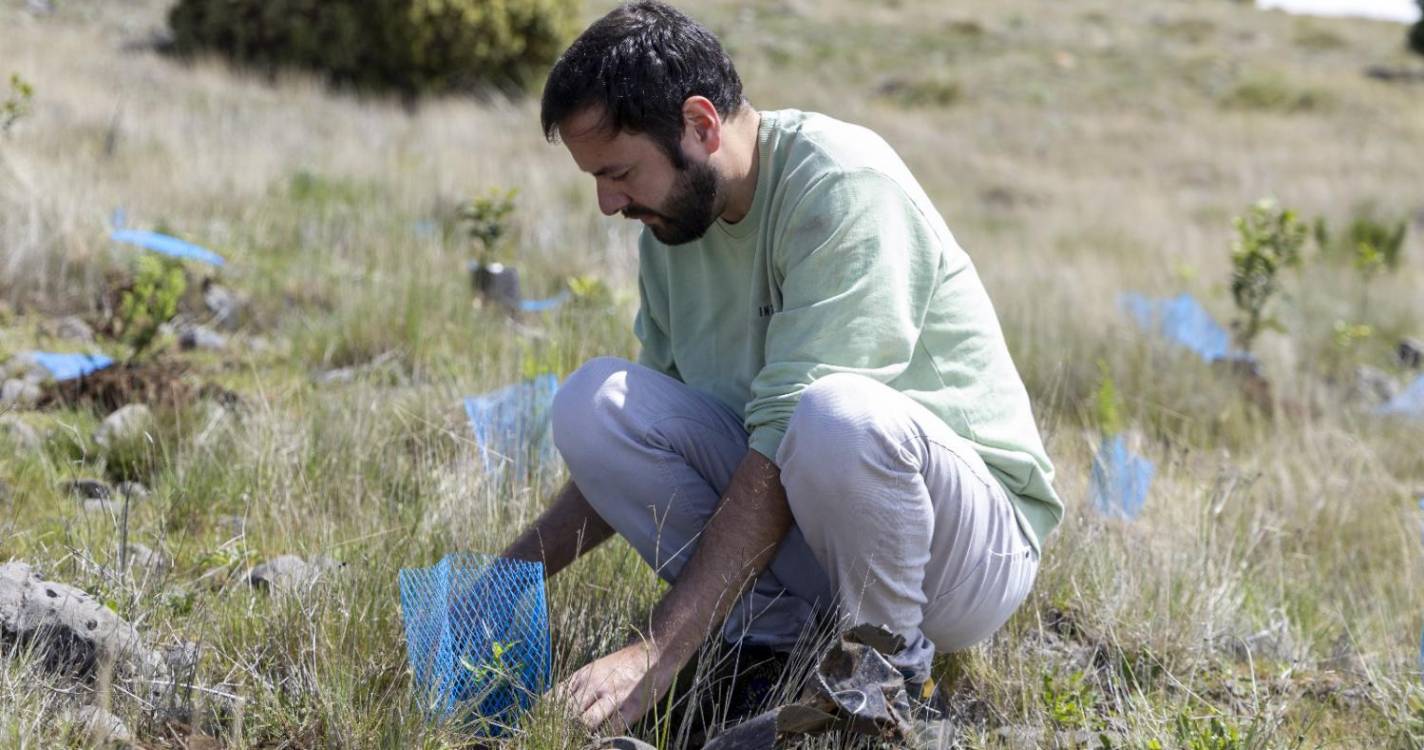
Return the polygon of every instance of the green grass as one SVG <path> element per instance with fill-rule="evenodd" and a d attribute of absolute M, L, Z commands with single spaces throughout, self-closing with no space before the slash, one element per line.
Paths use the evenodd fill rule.
<path fill-rule="evenodd" d="M 1196 293 L 1220 319 L 1228 319 L 1230 219 L 1266 195 L 1310 218 L 1369 203 L 1387 217 L 1415 216 L 1424 202 L 1416 155 L 1424 143 L 1424 99 L 1359 75 L 1368 63 L 1398 63 L 1401 29 L 1382 23 L 1296 19 L 1234 3 L 1031 2 L 781 5 L 714 0 L 687 6 L 728 40 L 756 106 L 816 109 L 876 128 L 906 158 L 985 278 L 1054 461 L 1070 515 L 1049 543 L 1032 597 L 993 641 L 945 665 L 956 700 L 980 720 L 964 727 L 970 747 L 1002 747 L 998 728 L 1102 732 L 1126 748 L 1415 747 L 1424 742 L 1424 690 L 1416 666 L 1422 615 L 1418 497 L 1424 490 L 1420 427 L 1375 419 L 1343 403 L 1331 380 L 1366 362 L 1407 377 L 1387 362 L 1393 338 L 1424 329 L 1424 226 L 1411 225 L 1401 270 L 1371 280 L 1365 308 L 1354 272 L 1316 261 L 1286 275 L 1279 314 L 1288 331 L 1263 333 L 1256 348 L 1279 396 L 1297 407 L 1266 419 L 1222 373 L 1139 335 L 1116 307 L 1117 292 Z M 0 76 L 14 70 L 35 86 L 33 110 L 0 140 L 0 353 L 73 344 L 43 338 L 41 322 L 63 313 L 101 317 L 100 295 L 130 260 L 105 240 L 109 211 L 122 204 L 134 226 L 164 225 L 227 256 L 221 281 L 250 299 L 233 351 L 183 356 L 198 378 L 238 392 L 242 402 L 219 419 L 205 406 L 167 415 L 139 466 L 154 495 L 133 505 L 126 528 L 61 493 L 63 480 L 113 474 L 116 465 L 90 439 L 100 416 L 76 409 L 23 414 L 47 439 L 40 455 L 0 454 L 0 560 L 22 559 L 109 602 L 155 645 L 199 641 L 198 684 L 242 701 L 208 695 L 193 726 L 231 747 L 461 747 L 466 741 L 453 728 L 428 726 L 413 700 L 396 595 L 396 572 L 457 550 L 496 551 L 539 512 L 560 477 L 509 486 L 487 481 L 460 408 L 460 399 L 542 370 L 564 375 L 595 354 L 634 355 L 635 254 L 630 226 L 598 215 L 590 182 L 539 133 L 534 101 L 436 101 L 409 112 L 400 103 L 333 96 L 303 77 L 257 82 L 208 62 L 185 68 L 148 53 L 120 51 L 120 41 L 161 20 L 163 2 L 69 2 L 41 20 L 14 6 L 0 7 Z M 550 588 L 558 677 L 616 646 L 645 621 L 663 587 L 623 543 L 613 542 L 561 575 Z M 452 221 L 460 201 L 509 186 L 520 190 L 507 250 L 531 297 L 553 292 L 574 275 L 600 279 L 613 295 L 517 325 L 473 302 L 463 264 L 477 252 Z M 1096 398 L 1105 370 L 1120 396 L 1118 414 L 1159 468 L 1145 514 L 1129 525 L 1092 516 L 1087 477 L 1097 438 Z M 0 747 L 82 745 L 61 716 L 72 687 L 23 658 L 0 660 Z M 251 565 L 283 553 L 331 555 L 347 564 L 305 601 L 250 590 L 240 579 Z M 544 700 L 508 746 L 554 748 L 582 745 L 584 733 Z M 166 576 L 146 580 L 109 574 L 122 534 L 171 558 Z M 110 703 L 150 747 L 177 746 L 136 700 L 114 690 Z M 1345 350 L 1333 343 L 1336 320 L 1371 325 L 1373 337 Z M 318 372 L 380 361 L 349 383 L 315 385 Z M 1340 669 L 1336 644 L 1349 644 L 1364 673 Z M 644 736 L 680 746 L 676 728 L 652 723 Z"/>

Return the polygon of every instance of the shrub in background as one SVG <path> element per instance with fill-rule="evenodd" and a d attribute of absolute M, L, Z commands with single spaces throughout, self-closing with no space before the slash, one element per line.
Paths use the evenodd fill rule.
<path fill-rule="evenodd" d="M 1418 0 L 1418 5 L 1420 6 L 1421 16 L 1419 21 L 1411 27 L 1409 38 L 1409 45 L 1411 49 L 1424 56 L 1424 0 Z"/>
<path fill-rule="evenodd" d="M 1279 273 L 1282 268 L 1299 265 L 1301 249 L 1305 242 L 1308 230 L 1292 211 L 1279 208 L 1273 201 L 1263 200 L 1253 205 L 1245 215 L 1234 220 L 1237 238 L 1232 247 L 1232 271 L 1231 292 L 1239 314 L 1233 325 L 1241 348 L 1249 353 L 1255 339 L 1263 329 L 1280 327 L 1278 323 L 1268 315 L 1268 305 L 1279 290 Z"/>
<path fill-rule="evenodd" d="M 507 90 L 528 87 L 557 58 L 577 22 L 578 0 L 179 0 L 168 13 L 175 54 L 216 53 L 235 62 L 270 72 L 289 67 L 321 73 L 334 83 L 369 90 L 394 91 L 409 95 L 466 91 L 495 87 Z"/>

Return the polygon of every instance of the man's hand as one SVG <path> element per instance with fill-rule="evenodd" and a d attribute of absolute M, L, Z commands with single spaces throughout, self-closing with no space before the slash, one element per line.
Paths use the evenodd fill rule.
<path fill-rule="evenodd" d="M 559 686 L 559 694 L 563 696 L 573 713 L 592 731 L 611 724 L 614 731 L 622 732 L 639 719 L 668 692 L 676 680 L 677 669 L 668 670 L 669 659 L 660 659 L 652 646 L 641 639 L 635 643 L 590 663 L 579 670 Z"/>
<path fill-rule="evenodd" d="M 641 718 L 672 686 L 679 671 L 695 654 L 708 635 L 715 634 L 734 603 L 769 562 L 794 522 L 775 463 L 751 450 L 738 467 L 721 502 L 700 535 L 698 544 L 674 585 L 653 610 L 650 631 L 635 644 L 588 664 L 564 683 L 576 711 L 590 729 L 597 729 L 610 719 L 629 724 Z"/>

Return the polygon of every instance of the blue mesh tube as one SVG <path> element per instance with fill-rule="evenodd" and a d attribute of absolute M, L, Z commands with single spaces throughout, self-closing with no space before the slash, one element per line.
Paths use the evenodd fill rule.
<path fill-rule="evenodd" d="M 478 396 L 466 397 L 464 405 L 486 473 L 525 477 L 530 473 L 553 468 L 557 455 L 548 427 L 550 409 L 559 383 L 554 374 L 544 374 L 533 379 Z"/>
<path fill-rule="evenodd" d="M 1377 408 L 1377 413 L 1384 415 L 1392 415 L 1420 419 L 1424 419 L 1424 376 L 1420 376 L 1388 402 Z"/>
<path fill-rule="evenodd" d="M 1129 520 L 1135 519 L 1144 508 L 1150 486 L 1155 473 L 1155 465 L 1149 460 L 1131 453 L 1128 449 L 1122 435 L 1115 435 L 1102 443 L 1092 465 L 1091 489 L 1096 509 L 1104 515 Z"/>
<path fill-rule="evenodd" d="M 423 705 L 433 718 L 465 720 L 479 735 L 498 736 L 506 733 L 550 683 L 551 650 L 542 564 L 475 554 L 455 553 L 430 568 L 400 570 L 399 583 L 408 657 L 415 687 Z"/>
<path fill-rule="evenodd" d="M 103 355 L 91 354 L 41 352 L 37 351 L 26 353 L 34 362 L 45 369 L 57 382 L 80 378 L 114 365 L 113 360 Z"/>
<path fill-rule="evenodd" d="M 1230 335 L 1193 296 L 1185 293 L 1170 299 L 1152 299 L 1136 293 L 1121 294 L 1120 304 L 1142 329 L 1159 334 L 1164 338 L 1195 353 L 1205 361 L 1239 358 L 1245 355 L 1232 349 Z"/>

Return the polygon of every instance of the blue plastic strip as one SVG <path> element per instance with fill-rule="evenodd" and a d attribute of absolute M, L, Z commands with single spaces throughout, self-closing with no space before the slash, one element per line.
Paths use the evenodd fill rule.
<path fill-rule="evenodd" d="M 1155 467 L 1152 461 L 1129 452 L 1123 435 L 1115 435 L 1102 443 L 1092 465 L 1091 489 L 1096 509 L 1105 516 L 1130 520 L 1136 519 L 1143 509 L 1155 472 Z"/>
<path fill-rule="evenodd" d="M 117 229 L 111 233 L 111 240 L 141 247 L 173 258 L 196 260 L 220 267 L 225 265 L 225 259 L 211 251 L 191 243 L 164 234 L 141 230 Z"/>
<path fill-rule="evenodd" d="M 65 381 L 83 377 L 113 365 L 114 361 L 107 356 L 92 354 L 40 352 L 28 352 L 29 357 L 35 362 L 46 369 L 56 381 Z"/>
<path fill-rule="evenodd" d="M 486 471 L 492 474 L 507 468 L 512 469 L 515 476 L 525 476 L 529 470 L 551 465 L 557 456 L 548 428 L 549 413 L 558 385 L 557 376 L 544 374 L 533 379 L 478 396 L 466 397 L 464 405 Z"/>
<path fill-rule="evenodd" d="M 570 298 L 570 294 L 566 290 L 552 297 L 539 300 L 520 300 L 520 311 L 534 313 L 551 311 L 563 305 Z"/>
<path fill-rule="evenodd" d="M 1388 402 L 1377 408 L 1377 413 L 1389 416 L 1399 416 L 1418 419 L 1424 419 L 1424 376 L 1420 376 Z"/>
<path fill-rule="evenodd" d="M 1232 348 L 1230 335 L 1192 295 L 1185 293 L 1170 299 L 1155 299 L 1133 292 L 1121 294 L 1119 303 L 1143 330 L 1156 333 L 1166 339 L 1195 353 L 1207 362 L 1248 357 L 1245 353 Z"/>
<path fill-rule="evenodd" d="M 543 565 L 485 555 L 456 553 L 429 568 L 400 570 L 398 577 L 408 659 L 422 704 L 433 719 L 459 719 L 480 736 L 506 736 L 517 720 L 550 685 L 551 649 Z"/>

